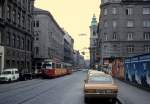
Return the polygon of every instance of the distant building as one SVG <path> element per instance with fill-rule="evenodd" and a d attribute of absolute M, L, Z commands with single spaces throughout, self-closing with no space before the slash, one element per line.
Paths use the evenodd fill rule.
<path fill-rule="evenodd" d="M 99 27 L 98 39 L 100 43 L 100 48 L 99 46 L 101 57 L 101 62 L 105 61 L 106 63 L 112 58 L 128 57 L 145 53 L 149 53 L 150 51 L 150 1 L 148 0 L 101 0 L 101 4 L 100 8 L 101 8 Z"/>
<path fill-rule="evenodd" d="M 74 49 L 73 51 L 74 42 L 73 38 L 66 32 L 65 31 L 64 40 L 64 62 L 67 63 L 73 64 L 73 53 Z"/>
<path fill-rule="evenodd" d="M 34 55 L 33 68 L 36 69 L 40 69 L 43 61 L 46 59 L 51 59 L 55 61 L 60 62 L 64 61 L 64 37 L 65 33 L 64 32 L 57 23 L 54 18 L 51 14 L 50 12 L 40 9 L 36 8 L 34 10 L 34 23 L 33 21 L 34 29 L 34 42 L 33 46 L 34 50 Z"/>
<path fill-rule="evenodd" d="M 81 53 L 80 52 L 76 50 L 74 50 L 74 67 L 75 69 L 84 68 L 85 66 L 85 61 L 83 56 L 79 54 Z"/>
<path fill-rule="evenodd" d="M 32 15 L 34 0 L 0 0 L 0 72 L 5 68 L 18 68 L 20 72 L 23 69 L 29 69 L 25 71 L 31 72 L 31 61 L 32 45 L 33 35 L 32 18 L 33 20 Z"/>
<path fill-rule="evenodd" d="M 90 31 L 90 67 L 93 68 L 95 67 L 97 55 L 97 38 L 98 40 L 97 31 L 97 25 L 98 27 L 97 21 L 95 16 L 94 14 L 91 22 Z"/>

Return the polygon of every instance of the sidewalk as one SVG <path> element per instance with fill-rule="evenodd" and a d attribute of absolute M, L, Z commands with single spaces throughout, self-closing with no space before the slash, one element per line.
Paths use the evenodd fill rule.
<path fill-rule="evenodd" d="M 116 84 L 118 85 L 119 89 L 118 97 L 121 101 L 123 104 L 150 104 L 150 92 L 140 89 L 129 84 L 128 84 L 116 79 L 114 79 Z"/>

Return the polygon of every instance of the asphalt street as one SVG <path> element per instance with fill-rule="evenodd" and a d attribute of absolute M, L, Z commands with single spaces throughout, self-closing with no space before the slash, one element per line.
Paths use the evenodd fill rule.
<path fill-rule="evenodd" d="M 84 98 L 83 91 L 84 81 L 86 74 L 86 73 L 81 71 L 79 72 L 73 73 L 72 75 L 68 75 L 66 76 L 53 79 L 37 79 L 25 81 L 16 82 L 8 84 L 0 84 L 0 104 L 85 104 L 84 102 Z M 119 96 L 125 103 L 126 104 L 149 104 L 147 103 L 141 103 L 143 99 L 148 101 L 150 102 L 150 99 L 146 99 L 149 97 L 150 97 L 150 93 L 143 91 L 125 83 L 115 80 L 119 87 Z M 135 95 L 139 96 L 139 97 L 136 98 L 139 99 L 140 97 L 141 96 L 143 96 L 140 103 L 134 103 L 134 99 L 137 97 Z M 106 102 L 100 102 L 89 102 L 89 104 L 106 104 Z M 137 92 L 135 94 L 134 91 L 135 88 Z M 144 95 L 140 95 L 141 94 L 142 94 Z M 129 101 L 131 102 L 126 102 Z"/>

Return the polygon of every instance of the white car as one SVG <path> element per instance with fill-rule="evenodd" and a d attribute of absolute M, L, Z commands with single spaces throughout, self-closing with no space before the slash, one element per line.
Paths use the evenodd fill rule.
<path fill-rule="evenodd" d="M 0 77 L 0 81 L 3 82 L 8 82 L 15 81 L 19 79 L 19 75 L 18 70 L 17 68 L 11 68 L 9 69 L 3 69 L 5 70 L 1 73 Z"/>

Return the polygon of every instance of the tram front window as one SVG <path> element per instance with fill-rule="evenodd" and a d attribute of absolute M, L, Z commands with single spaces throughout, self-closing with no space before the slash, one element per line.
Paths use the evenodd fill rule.
<path fill-rule="evenodd" d="M 47 68 L 45 69 L 51 68 L 51 64 L 43 64 L 43 68 Z"/>

